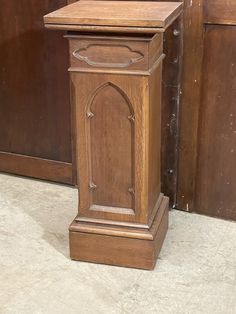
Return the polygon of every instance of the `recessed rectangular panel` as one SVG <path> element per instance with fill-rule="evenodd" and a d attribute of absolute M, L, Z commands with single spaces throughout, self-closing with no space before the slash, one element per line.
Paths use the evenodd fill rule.
<path fill-rule="evenodd" d="M 200 213 L 223 218 L 228 219 L 236 220 L 236 169 L 235 165 L 236 161 L 236 121 L 235 123 L 236 109 L 235 103 L 236 95 L 236 26 L 208 26 L 206 30 L 205 39 L 204 60 L 203 89 L 199 128 L 198 167 L 197 174 L 196 201 L 195 210 Z M 222 47 L 224 47 L 224 53 L 222 53 Z"/>
<path fill-rule="evenodd" d="M 1 128 L 0 137 L 0 151 L 4 152 L 62 162 L 72 163 L 70 120 L 69 84 L 67 71 L 68 65 L 68 45 L 61 32 L 50 32 L 44 28 L 42 16 L 52 10 L 67 4 L 66 0 L 37 1 L 33 0 L 22 1 L 16 0 L 2 0 L 0 12 L 0 39 L 1 43 L 0 56 L 0 124 Z M 39 169 L 32 169 L 32 176 L 38 177 Z M 17 166 L 11 170 L 17 174 Z M 28 172 L 25 167 L 24 173 Z M 21 167 L 27 164 L 26 161 Z M 6 164 L 2 166 L 6 168 Z"/>
<path fill-rule="evenodd" d="M 133 197 L 134 191 L 132 170 L 134 166 L 132 163 L 134 133 L 134 118 L 132 109 L 128 99 L 119 88 L 111 83 L 105 83 L 95 91 L 89 104 L 87 115 L 90 116 L 88 123 L 90 148 L 90 187 L 92 191 L 92 204 L 112 207 L 133 208 Z"/>
<path fill-rule="evenodd" d="M 103 69 L 139 69 L 143 70 L 148 69 L 148 46 L 152 37 L 146 38 L 142 41 L 133 39 L 134 40 L 126 40 L 118 38 L 107 40 L 105 37 L 95 38 L 91 36 L 83 39 L 78 36 L 67 35 L 70 39 L 70 46 L 71 66 L 77 68 L 87 68 L 94 69 L 98 68 Z"/>
<path fill-rule="evenodd" d="M 234 0 L 208 0 L 204 2 L 204 21 L 205 23 L 214 24 L 221 24 L 236 25 L 236 1 Z"/>

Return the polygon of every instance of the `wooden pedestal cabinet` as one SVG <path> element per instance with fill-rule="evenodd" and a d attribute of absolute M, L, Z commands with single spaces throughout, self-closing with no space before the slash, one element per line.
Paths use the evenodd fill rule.
<path fill-rule="evenodd" d="M 78 215 L 70 226 L 70 250 L 72 259 L 139 268 L 152 269 L 155 265 L 156 259 L 164 240 L 168 225 L 168 198 L 163 195 L 160 188 L 161 112 L 161 92 L 163 49 L 163 32 L 181 13 L 181 3 L 168 2 L 104 2 L 96 1 L 91 5 L 90 1 L 80 1 L 45 16 L 46 27 L 66 30 L 70 45 L 70 56 L 71 90 L 74 109 L 74 128 L 79 179 L 79 208 Z"/>

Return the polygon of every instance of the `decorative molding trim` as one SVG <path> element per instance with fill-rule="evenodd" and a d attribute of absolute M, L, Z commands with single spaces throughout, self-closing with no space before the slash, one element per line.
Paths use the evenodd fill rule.
<path fill-rule="evenodd" d="M 133 107 L 128 97 L 123 90 L 116 85 L 111 82 L 105 82 L 97 87 L 92 93 L 86 107 L 86 112 L 93 113 L 93 117 L 96 117 L 93 112 L 93 108 L 94 101 L 97 95 L 101 93 L 108 87 L 112 87 L 116 92 L 122 96 L 124 102 L 122 103 L 127 105 L 129 110 L 129 114 L 128 119 L 130 117 L 132 122 L 131 125 L 131 157 L 130 155 L 132 165 L 131 169 L 131 173 L 133 190 L 134 191 L 135 182 L 134 180 L 135 158 L 134 152 L 135 150 L 135 127 L 134 112 Z M 91 135 L 91 119 L 87 119 L 87 140 L 89 148 L 88 150 L 89 170 L 89 178 L 90 182 L 93 182 L 92 163 L 92 158 Z M 132 207 L 134 208 L 129 208 L 128 210 L 124 208 L 120 209 L 114 206 L 115 210 L 111 212 L 118 214 L 122 212 L 124 214 L 131 214 L 131 211 L 134 215 L 135 201 L 135 194 L 130 191 L 132 199 Z M 105 206 L 100 206 L 94 203 L 90 209 L 90 210 L 94 210 L 103 208 L 102 212 L 107 210 L 104 210 Z M 95 190 L 90 188 L 91 192 Z M 95 181 L 94 185 L 97 183 Z M 102 210 L 97 210 L 100 211 Z"/>
<path fill-rule="evenodd" d="M 59 161 L 46 159 L 24 155 L 17 154 L 6 152 L 0 152 L 0 171 L 2 172 L 25 176 L 40 179 L 47 180 L 69 184 L 74 185 L 73 178 L 73 174 L 72 163 L 63 162 Z"/>
<path fill-rule="evenodd" d="M 87 63 L 88 65 L 96 67 L 106 67 L 111 68 L 115 67 L 120 68 L 124 68 L 129 66 L 135 63 L 137 63 L 144 59 L 144 55 L 141 52 L 133 50 L 128 46 L 126 45 L 114 45 L 90 44 L 85 47 L 86 48 L 81 48 L 76 50 L 73 52 L 73 56 L 78 59 Z M 107 50 L 107 62 L 100 62 L 96 60 L 95 59 L 95 58 L 99 58 L 98 52 L 96 51 L 99 47 L 104 49 Z M 123 49 L 122 55 L 118 55 L 114 58 L 117 58 L 117 62 L 111 62 L 109 61 L 109 57 L 113 57 L 118 48 Z M 126 54 L 128 53 L 130 55 L 125 55 L 124 50 L 126 50 Z"/>
<path fill-rule="evenodd" d="M 156 61 L 149 70 L 138 70 L 128 69 L 130 70 L 124 69 L 112 69 L 108 68 L 104 69 L 91 68 L 71 67 L 67 70 L 70 72 L 81 73 L 90 73 L 113 74 L 120 75 L 118 74 L 126 75 L 145 76 L 150 76 L 153 72 L 162 62 L 165 57 L 165 54 L 162 54 Z"/>

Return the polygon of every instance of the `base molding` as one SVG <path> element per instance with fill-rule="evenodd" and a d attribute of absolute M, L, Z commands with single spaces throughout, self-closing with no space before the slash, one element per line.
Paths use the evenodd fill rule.
<path fill-rule="evenodd" d="M 68 184 L 74 184 L 73 175 L 72 164 L 70 163 L 30 156 L 11 153 L 4 152 L 0 151 L 0 171 L 3 172 L 8 173 L 41 179 L 63 183 Z"/>
<path fill-rule="evenodd" d="M 169 205 L 169 200 L 167 197 L 163 197 L 156 214 L 150 229 L 136 228 L 117 226 L 104 225 L 73 221 L 69 229 L 70 247 L 70 253 L 71 259 L 90 262 L 106 264 L 120 266 L 137 268 L 150 270 L 154 268 L 156 263 L 156 260 L 163 244 L 168 227 Z"/>

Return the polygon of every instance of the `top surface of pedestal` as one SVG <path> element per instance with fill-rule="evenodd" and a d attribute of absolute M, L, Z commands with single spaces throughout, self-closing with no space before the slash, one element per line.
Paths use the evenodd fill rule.
<path fill-rule="evenodd" d="M 63 25 L 60 29 L 65 29 L 65 25 L 74 25 L 74 27 L 78 26 L 89 26 L 93 27 L 100 26 L 118 27 L 149 28 L 165 28 L 182 12 L 182 3 L 178 2 L 148 2 L 144 1 L 140 2 L 132 1 L 80 1 L 60 9 L 49 14 L 44 17 L 45 24 L 49 27 L 52 25 L 58 25 L 58 28 Z"/>

